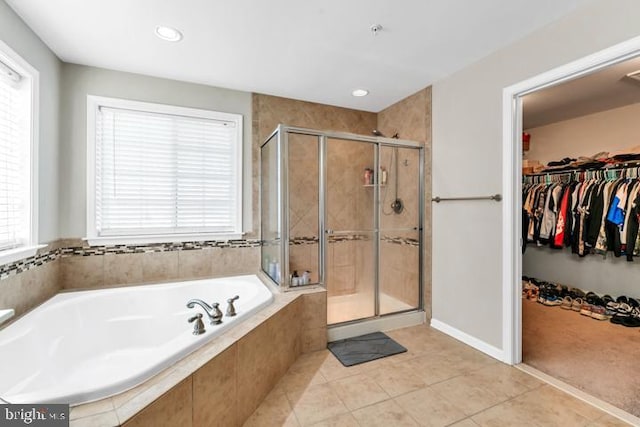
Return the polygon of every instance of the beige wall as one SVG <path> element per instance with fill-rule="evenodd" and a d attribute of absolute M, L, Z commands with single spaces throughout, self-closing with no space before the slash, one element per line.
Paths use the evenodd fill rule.
<path fill-rule="evenodd" d="M 640 103 L 630 105 L 530 129 L 526 131 L 532 135 L 530 150 L 524 153 L 524 159 L 538 160 L 544 164 L 567 157 L 590 156 L 603 151 L 607 152 L 640 145 L 638 137 L 640 133 Z"/>
<path fill-rule="evenodd" d="M 549 70 L 639 35 L 637 18 L 640 14 L 640 2 L 632 0 L 594 0 L 552 24 L 434 84 L 433 91 L 433 194 L 440 196 L 470 196 L 502 193 L 502 94 L 504 88 Z M 471 202 L 443 203 L 433 206 L 433 318 L 497 349 L 502 349 L 503 328 L 502 305 L 502 206 L 499 202 Z"/>

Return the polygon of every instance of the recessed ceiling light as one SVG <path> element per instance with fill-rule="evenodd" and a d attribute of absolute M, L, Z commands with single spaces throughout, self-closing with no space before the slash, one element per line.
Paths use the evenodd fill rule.
<path fill-rule="evenodd" d="M 183 37 L 182 33 L 178 30 L 174 28 L 166 26 L 156 26 L 155 31 L 156 36 L 164 40 L 169 41 L 175 42 L 180 41 Z"/>
<path fill-rule="evenodd" d="M 352 95 L 355 97 L 363 97 L 369 94 L 369 91 L 365 89 L 356 89 L 352 91 Z"/>

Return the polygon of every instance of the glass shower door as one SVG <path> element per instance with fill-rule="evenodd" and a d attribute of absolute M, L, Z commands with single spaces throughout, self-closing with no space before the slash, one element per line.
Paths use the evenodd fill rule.
<path fill-rule="evenodd" d="M 367 318 L 376 315 L 375 298 L 377 238 L 376 222 L 377 178 L 372 171 L 377 170 L 376 157 L 377 145 L 365 142 L 328 138 L 326 142 L 325 201 L 325 282 L 327 290 L 328 324 L 334 324 Z"/>
<path fill-rule="evenodd" d="M 417 309 L 420 305 L 420 273 L 421 269 L 420 254 L 421 249 L 420 240 L 420 205 L 422 201 L 420 194 L 421 187 L 420 183 L 421 153 L 420 149 L 386 146 L 380 146 L 380 168 L 386 171 L 386 178 L 380 188 L 380 205 L 379 228 L 380 232 L 379 291 L 379 314 L 383 315 Z"/>

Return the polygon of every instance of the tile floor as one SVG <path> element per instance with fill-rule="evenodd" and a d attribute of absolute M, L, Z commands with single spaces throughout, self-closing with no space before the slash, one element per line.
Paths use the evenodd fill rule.
<path fill-rule="evenodd" d="M 538 380 L 519 370 L 505 365 L 427 326 L 418 326 L 387 332 L 390 336 L 408 348 L 409 352 L 346 368 L 327 350 L 302 355 L 247 421 L 244 426 L 364 426 L 368 427 L 423 426 L 455 426 L 459 427 L 492 426 L 627 426 L 623 422 Z"/>

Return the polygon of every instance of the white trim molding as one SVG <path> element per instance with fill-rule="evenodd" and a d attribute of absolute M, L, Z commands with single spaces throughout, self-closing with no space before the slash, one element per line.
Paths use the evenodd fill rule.
<path fill-rule="evenodd" d="M 440 331 L 474 348 L 500 361 L 504 361 L 504 351 L 498 348 L 449 325 L 436 319 L 431 319 L 430 326 L 435 329 Z"/>
<path fill-rule="evenodd" d="M 29 95 L 29 122 L 28 126 L 29 152 L 29 170 L 27 176 L 29 180 L 29 203 L 28 214 L 29 218 L 28 231 L 29 235 L 25 244 L 18 247 L 3 251 L 4 258 L 0 258 L 4 261 L 11 262 L 19 252 L 33 255 L 38 248 L 39 234 L 39 162 L 40 128 L 40 72 L 4 42 L 0 39 L 0 61 L 5 62 L 19 72 L 28 85 Z"/>
<path fill-rule="evenodd" d="M 88 94 L 87 99 L 86 192 L 87 197 L 86 214 L 86 240 L 91 245 L 137 244 L 182 242 L 186 241 L 229 240 L 241 239 L 243 235 L 243 142 L 244 138 L 243 118 L 242 114 L 228 113 L 188 107 L 97 96 Z M 141 234 L 147 230 L 137 230 L 122 234 L 114 232 L 99 232 L 96 219 L 97 211 L 96 181 L 96 148 L 98 113 L 101 107 L 138 111 L 143 113 L 160 114 L 206 119 L 228 123 L 236 130 L 233 141 L 235 148 L 235 153 L 231 160 L 235 174 L 235 215 L 233 229 L 219 232 L 210 232 L 210 230 L 184 230 L 174 232 L 162 229 L 151 231 L 147 234 Z"/>
<path fill-rule="evenodd" d="M 503 181 L 503 205 L 502 248 L 503 272 L 502 277 L 503 299 L 503 339 L 504 363 L 517 364 L 522 361 L 522 306 L 520 286 L 522 272 L 521 239 L 521 221 L 522 143 L 521 139 L 522 127 L 522 97 L 530 93 L 577 78 L 640 55 L 640 36 L 629 40 L 528 79 L 503 89 L 503 139 L 502 143 Z"/>

